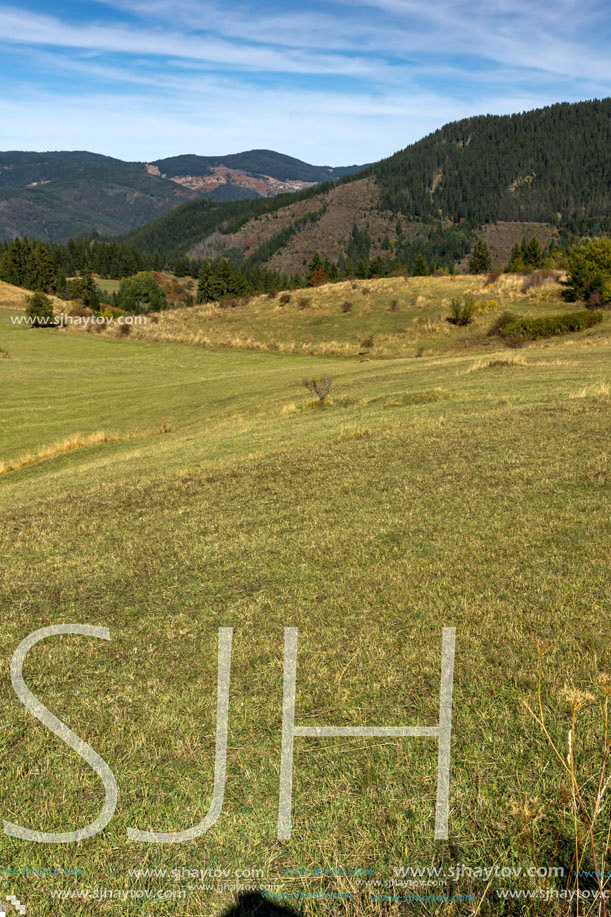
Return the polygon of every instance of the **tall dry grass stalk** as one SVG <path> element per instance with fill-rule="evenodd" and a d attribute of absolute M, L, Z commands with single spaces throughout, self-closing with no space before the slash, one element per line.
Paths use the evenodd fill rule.
<path fill-rule="evenodd" d="M 597 912 L 600 917 L 607 917 L 608 909 L 606 897 L 609 893 L 605 879 L 609 872 L 608 859 L 611 836 L 611 819 L 607 831 L 600 834 L 598 828 L 611 778 L 607 771 L 611 749 L 611 738 L 609 728 L 609 699 L 611 695 L 611 675 L 603 674 L 599 676 L 598 687 L 603 696 L 602 727 L 602 739 L 600 743 L 600 759 L 594 776 L 579 773 L 575 753 L 580 711 L 597 701 L 594 694 L 566 686 L 562 695 L 571 712 L 571 724 L 568 731 L 566 756 L 562 752 L 550 732 L 543 707 L 542 682 L 543 658 L 547 649 L 538 643 L 537 707 L 534 711 L 531 705 L 525 701 L 526 709 L 540 727 L 569 786 L 561 789 L 564 804 L 571 803 L 574 840 L 574 851 L 571 866 L 575 875 L 576 905 L 576 917 L 580 915 L 579 879 L 585 858 L 590 855 L 593 875 L 598 891 Z"/>

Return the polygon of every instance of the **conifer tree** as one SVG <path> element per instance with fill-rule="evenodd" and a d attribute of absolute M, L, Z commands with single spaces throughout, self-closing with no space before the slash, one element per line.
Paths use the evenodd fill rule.
<path fill-rule="evenodd" d="M 478 274 L 485 273 L 491 269 L 491 257 L 489 249 L 484 240 L 478 238 L 474 243 L 469 262 L 469 273 L 474 274 Z"/>
<path fill-rule="evenodd" d="M 429 268 L 423 254 L 418 252 L 414 261 L 412 272 L 414 276 L 426 276 L 430 273 Z"/>
<path fill-rule="evenodd" d="M 51 300 L 43 292 L 38 291 L 29 298 L 26 304 L 26 315 L 32 319 L 31 327 L 37 328 L 44 327 L 57 327 L 54 318 L 54 312 Z"/>

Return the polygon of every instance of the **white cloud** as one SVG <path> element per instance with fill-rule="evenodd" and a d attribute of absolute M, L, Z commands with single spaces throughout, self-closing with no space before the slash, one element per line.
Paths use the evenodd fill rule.
<path fill-rule="evenodd" d="M 80 25 L 67 24 L 54 17 L 26 12 L 8 7 L 0 7 L 0 35 L 4 43 L 50 46 L 60 48 L 90 49 L 112 53 L 136 54 L 189 59 L 220 68 L 302 74 L 338 74 L 362 77 L 381 73 L 386 67 L 382 60 L 375 62 L 356 55 L 344 56 L 322 53 L 306 53 L 299 49 L 285 49 L 233 42 L 220 38 L 181 33 L 174 30 L 131 28 L 96 24 Z"/>
<path fill-rule="evenodd" d="M 332 0 L 320 12 L 307 5 L 275 10 L 244 0 L 122 0 L 101 0 L 84 5 L 91 17 L 77 22 L 16 8 L 0 1 L 0 42 L 25 58 L 20 82 L 12 81 L 0 108 L 0 147 L 89 148 L 127 158 L 151 158 L 183 152 L 220 153 L 255 147 L 274 148 L 314 162 L 333 164 L 370 161 L 389 154 L 450 120 L 481 113 L 505 113 L 609 93 L 611 66 L 603 41 L 609 17 L 600 0 L 557 0 L 552 7 L 533 0 Z M 26 56 L 34 45 L 37 76 L 33 78 Z M 42 92 L 47 72 L 57 90 Z"/>
<path fill-rule="evenodd" d="M 387 156 L 439 127 L 443 123 L 478 113 L 470 103 L 458 103 L 431 92 L 390 94 L 381 99 L 365 94 L 299 90 L 260 90 L 235 82 L 202 77 L 191 90 L 155 99 L 134 89 L 130 92 L 64 96 L 59 108 L 54 97 L 35 93 L 20 101 L 0 100 L 0 149 L 89 149 L 126 159 L 147 160 L 188 152 L 210 155 L 255 148 L 271 148 L 318 164 L 337 165 L 368 162 Z M 512 97 L 508 96 L 488 97 L 484 109 L 492 113 L 517 111 L 552 102 L 553 98 Z M 19 124 L 19 144 L 15 143 L 15 124 Z M 23 119 L 24 107 L 29 117 Z"/>

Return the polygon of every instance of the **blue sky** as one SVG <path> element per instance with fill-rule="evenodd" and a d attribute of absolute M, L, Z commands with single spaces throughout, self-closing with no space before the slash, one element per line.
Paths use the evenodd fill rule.
<path fill-rule="evenodd" d="M 344 0 L 296 4 L 271 0 L 59 0 L 53 4 L 39 0 L 0 2 L 0 149 L 88 149 L 125 159 L 150 160 L 179 153 L 220 154 L 255 148 L 275 149 L 317 164 L 336 165 L 367 162 L 386 156 L 451 120 L 474 114 L 515 112 L 561 101 L 571 101 L 611 95 L 611 9 L 607 0 L 469 0 Z"/>

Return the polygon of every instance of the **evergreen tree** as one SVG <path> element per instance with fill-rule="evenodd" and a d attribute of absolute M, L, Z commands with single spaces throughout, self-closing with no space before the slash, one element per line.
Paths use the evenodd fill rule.
<path fill-rule="evenodd" d="M 95 312 L 99 310 L 100 304 L 100 296 L 98 287 L 90 271 L 85 267 L 81 280 L 82 280 L 81 297 L 84 305 Z"/>
<path fill-rule="evenodd" d="M 209 262 L 207 260 L 203 261 L 199 272 L 198 281 L 196 300 L 197 303 L 205 303 L 213 300 L 213 296 L 211 290 L 211 285 L 210 281 L 211 275 L 211 270 Z"/>
<path fill-rule="evenodd" d="M 384 261 L 380 256 L 376 256 L 370 263 L 370 268 L 369 272 L 371 277 L 382 277 L 386 276 L 387 270 L 386 265 Z"/>
<path fill-rule="evenodd" d="M 52 327 L 57 327 L 54 317 L 54 312 L 51 300 L 43 292 L 39 291 L 31 296 L 27 301 L 26 306 L 26 315 L 32 319 L 31 327 L 39 328 L 43 327 L 47 328 Z"/>
<path fill-rule="evenodd" d="M 318 272 L 323 270 L 323 266 L 322 261 L 318 252 L 315 252 L 309 264 L 306 276 L 308 285 L 312 286 L 311 280 L 314 275 Z"/>
<path fill-rule="evenodd" d="M 52 285 L 57 296 L 61 298 L 65 298 L 65 294 L 67 291 L 67 278 L 65 272 L 61 266 L 57 269 Z"/>
<path fill-rule="evenodd" d="M 524 240 L 522 247 L 522 252 L 524 263 L 530 267 L 535 268 L 541 268 L 543 265 L 543 257 L 540 244 L 537 237 L 533 236 L 530 241 Z"/>
<path fill-rule="evenodd" d="M 524 269 L 524 263 L 522 257 L 522 248 L 520 244 L 516 242 L 512 247 L 509 262 L 507 268 L 507 272 L 518 272 Z"/>
<path fill-rule="evenodd" d="M 412 271 L 413 276 L 427 276 L 430 272 L 425 258 L 422 253 L 418 253 L 414 260 Z"/>
<path fill-rule="evenodd" d="M 2 252 L 0 259 L 0 279 L 7 283 L 15 285 L 19 285 L 20 278 L 18 272 L 17 266 L 15 262 L 13 252 L 8 248 Z"/>
<path fill-rule="evenodd" d="M 472 249 L 469 264 L 469 273 L 474 274 L 480 274 L 485 273 L 491 269 L 491 257 L 489 249 L 484 240 L 477 238 Z"/>

